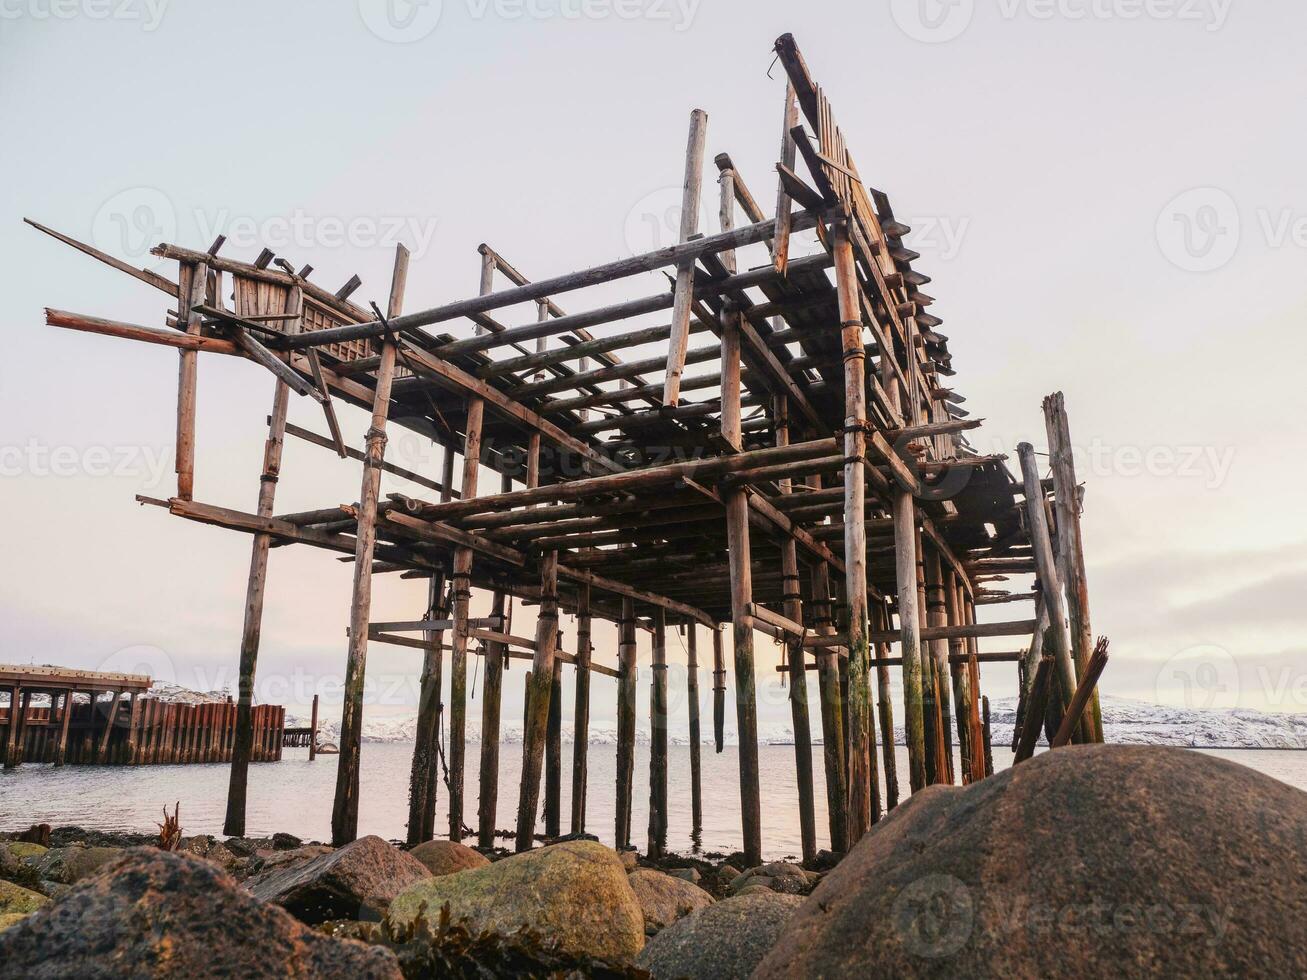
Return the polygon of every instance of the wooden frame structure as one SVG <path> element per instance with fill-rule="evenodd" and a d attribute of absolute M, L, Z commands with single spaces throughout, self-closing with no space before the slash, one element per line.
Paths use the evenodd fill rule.
<path fill-rule="evenodd" d="M 772 218 L 727 153 L 714 158 L 721 192 L 717 230 L 701 222 L 707 114 L 691 114 L 678 243 L 548 280 L 531 281 L 490 246 L 481 245 L 478 294 L 426 310 L 405 310 L 409 254 L 399 249 L 384 311 L 353 302 L 358 276 L 334 292 L 267 250 L 250 262 L 167 243 L 153 252 L 178 264 L 177 280 L 131 267 L 56 232 L 36 227 L 166 293 L 177 302 L 161 329 L 48 310 L 50 325 L 177 347 L 180 358 L 176 496 L 154 502 L 180 517 L 252 534 L 253 546 L 241 655 L 240 717 L 226 832 L 243 833 L 250 689 L 256 669 L 269 546 L 296 542 L 340 553 L 355 563 L 333 839 L 338 845 L 356 837 L 362 688 L 369 642 L 421 650 L 422 697 L 410 792 L 410 840 L 434 835 L 442 673 L 449 670 L 449 836 L 493 843 L 503 667 L 512 656 L 531 659 L 515 846 L 533 845 L 544 775 L 546 834 L 560 833 L 558 705 L 564 664 L 574 665 L 577 696 L 570 830 L 584 831 L 589 673 L 618 677 L 617 845 L 631 843 L 637 635 L 653 633 L 650 852 L 666 848 L 667 757 L 666 629 L 712 630 L 715 744 L 722 751 L 726 679 L 732 678 L 739 739 L 741 819 L 746 860 L 761 860 L 756 691 L 758 633 L 778 639 L 792 699 L 804 858 L 816 855 L 808 669 L 817 687 L 832 848 L 847 850 L 901 794 L 891 744 L 890 666 L 901 667 L 911 792 L 933 782 L 972 781 L 989 774 L 979 663 L 1022 660 L 1027 692 L 1040 664 L 1059 707 L 1068 705 L 1091 651 L 1077 493 L 1060 395 L 1047 406 L 1054 449 L 1053 504 L 1023 445 L 1024 482 L 1016 483 L 1000 457 L 976 454 L 964 434 L 977 427 L 946 380 L 954 374 L 947 338 L 887 195 L 863 180 L 827 99 L 788 34 L 774 46 L 787 78 Z M 274 390 L 256 513 L 195 501 L 195 392 L 199 354 L 243 357 L 268 370 Z M 364 464 L 358 503 L 279 516 L 274 498 L 285 437 L 303 438 Z M 467 660 L 475 642 L 486 659 L 477 828 L 465 826 Z M 381 572 L 430 580 L 423 617 L 403 624 L 370 622 L 371 578 Z M 440 473 L 412 473 L 385 460 L 388 425 L 424 433 L 446 449 Z M 564 312 L 586 289 L 662 269 L 670 288 L 581 312 Z M 335 419 L 340 402 L 371 413 L 364 448 L 345 446 Z M 326 435 L 286 424 L 290 392 L 321 403 Z M 1037 599 L 1041 609 L 1027 619 L 979 624 L 977 606 Z M 605 665 L 589 640 L 595 615 L 619 624 L 616 666 Z M 504 608 L 513 599 L 539 606 L 534 638 L 512 636 Z M 979 637 L 1031 637 L 1028 650 L 998 658 L 978 653 Z M 1038 573 L 1037 591 L 1009 593 L 989 586 L 1007 576 Z M 420 483 L 423 497 L 382 492 L 385 472 Z M 469 618 L 472 589 L 493 593 L 491 617 Z M 559 612 L 578 617 L 575 648 L 560 640 Z M 720 627 L 731 624 L 734 670 L 727 670 Z M 698 730 L 697 661 L 692 654 L 692 725 Z M 501 474 L 498 493 L 477 485 L 485 468 Z M 1102 738 L 1089 712 L 1076 740 Z M 1061 581 L 1072 583 L 1067 631 Z"/>

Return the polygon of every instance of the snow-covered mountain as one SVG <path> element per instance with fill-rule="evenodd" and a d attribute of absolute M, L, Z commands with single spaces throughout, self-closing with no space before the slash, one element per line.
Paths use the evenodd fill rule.
<path fill-rule="evenodd" d="M 1146 744 L 1201 748 L 1254 748 L 1307 749 L 1307 714 L 1266 713 L 1249 709 L 1214 711 L 1173 707 L 1122 698 L 1106 697 L 1101 701 L 1107 741 L 1120 744 Z M 364 740 L 385 742 L 412 741 L 416 730 L 416 713 L 367 718 L 365 711 Z M 992 739 L 995 745 L 1010 744 L 1015 713 L 1016 699 L 995 699 L 991 706 Z M 765 744 L 784 744 L 794 741 L 791 727 L 781 723 L 759 731 L 759 742 Z M 616 728 L 611 723 L 594 722 L 589 731 L 589 742 L 598 745 L 616 745 Z M 523 740 L 520 726 L 504 725 L 501 740 L 511 744 Z M 668 734 L 673 745 L 688 744 L 688 730 L 674 727 Z M 338 734 L 336 721 L 321 723 L 322 738 L 333 741 Z M 705 745 L 712 739 L 711 716 L 706 713 L 702 721 Z M 635 736 L 638 744 L 649 744 L 648 727 L 639 727 Z M 736 732 L 729 726 L 725 733 L 726 744 L 737 744 Z M 307 718 L 287 718 L 287 726 L 307 726 Z M 469 741 L 479 741 L 480 731 L 470 724 L 467 737 Z M 571 725 L 564 725 L 563 740 L 572 740 Z M 896 741 L 902 745 L 903 731 L 896 728 Z"/>

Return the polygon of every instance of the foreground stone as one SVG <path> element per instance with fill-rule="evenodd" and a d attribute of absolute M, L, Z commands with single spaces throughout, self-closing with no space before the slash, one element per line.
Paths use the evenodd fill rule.
<path fill-rule="evenodd" d="M 41 980 L 76 977 L 80 980 L 128 976 L 206 976 L 323 978 L 344 976 L 397 980 L 401 974 L 390 951 L 318 935 L 278 907 L 262 904 L 241 890 L 232 877 L 203 859 L 145 848 L 122 851 L 122 857 L 78 885 L 59 903 L 48 905 L 0 933 L 0 962 L 3 974 Z"/>
<path fill-rule="evenodd" d="M 695 884 L 652 869 L 640 868 L 628 874 L 627 880 L 642 910 L 646 935 L 654 935 L 684 916 L 713 903 L 713 897 Z"/>
<path fill-rule="evenodd" d="M 649 971 L 655 980 L 746 980 L 771 948 L 800 902 L 800 897 L 768 891 L 761 893 L 731 898 L 707 906 L 679 920 L 651 939 L 637 960 L 637 966 Z"/>
<path fill-rule="evenodd" d="M 314 924 L 342 918 L 379 920 L 397 895 L 412 884 L 430 877 L 430 872 L 416 859 L 376 836 L 366 836 L 320 857 L 261 873 L 246 881 L 246 887 L 258 899 L 280 905 L 303 922 Z"/>
<path fill-rule="evenodd" d="M 617 853 L 598 843 L 573 840 L 517 855 L 486 866 L 423 881 L 402 892 L 391 904 L 390 920 L 399 927 L 411 924 L 425 905 L 427 920 L 435 922 L 443 905 L 449 904 L 453 922 L 466 922 L 470 928 L 508 935 L 526 928 L 545 941 L 553 940 L 568 955 L 629 963 L 644 945 L 644 924 L 641 908 L 630 886 Z"/>
<path fill-rule="evenodd" d="M 491 863 L 488 858 L 472 848 L 457 842 L 445 840 L 431 840 L 418 845 L 407 853 L 424 865 L 434 877 L 455 873 L 472 868 L 483 867 Z"/>
<path fill-rule="evenodd" d="M 739 894 L 750 888 L 756 889 L 765 888 L 772 891 L 792 895 L 805 894 L 818 878 L 797 865 L 784 862 L 771 862 L 744 872 L 732 878 L 728 887 L 729 892 L 733 895 Z"/>
<path fill-rule="evenodd" d="M 760 978 L 808 976 L 1307 976 L 1307 794 L 1244 767 L 1181 749 L 1090 745 L 1050 752 L 966 789 L 935 787 L 915 795 L 874 828 L 807 898 L 757 973 Z"/>

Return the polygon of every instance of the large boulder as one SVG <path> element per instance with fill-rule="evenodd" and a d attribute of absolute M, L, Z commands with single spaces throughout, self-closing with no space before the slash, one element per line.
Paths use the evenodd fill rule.
<path fill-rule="evenodd" d="M 712 903 L 714 899 L 705 890 L 690 882 L 652 869 L 640 868 L 628 874 L 627 880 L 641 907 L 646 935 L 653 935 L 685 916 Z"/>
<path fill-rule="evenodd" d="M 644 917 L 616 852 L 598 843 L 584 841 L 570 841 L 519 854 L 486 866 L 430 879 L 407 889 L 391 903 L 390 920 L 398 928 L 412 924 L 424 907 L 427 920 L 435 922 L 443 905 L 449 904 L 452 921 L 466 923 L 471 929 L 509 935 L 524 928 L 546 941 L 554 941 L 563 953 L 618 963 L 631 961 L 644 944 Z"/>
<path fill-rule="evenodd" d="M 4 975 L 39 980 L 72 977 L 88 980 L 126 976 L 238 976 L 244 978 L 324 978 L 344 976 L 399 980 L 398 962 L 388 950 L 319 935 L 279 908 L 259 902 L 240 889 L 234 879 L 209 862 L 191 856 L 141 848 L 123 851 L 120 858 L 74 888 L 62 901 L 45 907 L 0 933 L 0 964 Z"/>
<path fill-rule="evenodd" d="M 1052 751 L 965 789 L 935 787 L 914 795 L 869 833 L 807 898 L 758 972 L 760 978 L 820 976 L 1305 976 L 1307 963 L 1307 794 L 1236 764 L 1181 749 L 1086 745 Z"/>
<path fill-rule="evenodd" d="M 245 885 L 256 898 L 280 905 L 304 922 L 315 924 L 342 918 L 379 920 L 397 895 L 410 885 L 430 877 L 430 872 L 416 859 L 376 836 L 366 836 L 324 855 L 264 872 L 248 880 Z"/>
<path fill-rule="evenodd" d="M 655 980 L 746 980 L 768 952 L 802 900 L 798 897 L 766 890 L 762 893 L 730 898 L 707 906 L 679 920 L 650 939 L 637 961 L 637 966 L 649 971 Z"/>
<path fill-rule="evenodd" d="M 20 860 L 40 860 L 47 852 L 49 848 L 38 843 L 14 840 L 0 842 L 0 849 L 5 849 L 12 855 Z"/>
<path fill-rule="evenodd" d="M 412 849 L 409 854 L 423 864 L 433 876 L 440 876 L 489 865 L 490 861 L 484 855 L 470 847 L 457 842 L 446 840 L 431 840 L 420 844 Z"/>
<path fill-rule="evenodd" d="M 68 846 L 51 848 L 41 856 L 38 867 L 41 879 L 69 885 L 76 883 L 89 876 L 122 854 L 122 848 L 109 846 L 89 846 L 76 844 Z"/>

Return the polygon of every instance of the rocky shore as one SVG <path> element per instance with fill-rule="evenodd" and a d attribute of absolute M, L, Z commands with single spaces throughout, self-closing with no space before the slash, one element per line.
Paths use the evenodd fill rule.
<path fill-rule="evenodd" d="M 811 869 L 781 861 L 747 869 L 737 854 L 715 862 L 673 857 L 655 863 L 590 839 L 566 838 L 518 855 L 484 853 L 454 842 L 433 840 L 411 849 L 369 836 L 338 849 L 280 834 L 268 839 L 183 837 L 177 851 L 160 850 L 155 835 L 107 835 L 69 827 L 0 835 L 0 977 L 239 976 L 249 977 L 632 976 L 707 978 L 878 975 L 916 976 L 1305 975 L 1307 969 L 1307 794 L 1238 766 L 1175 749 L 1102 746 L 1059 750 L 966 789 L 933 787 L 902 804 L 847 855 Z"/>

